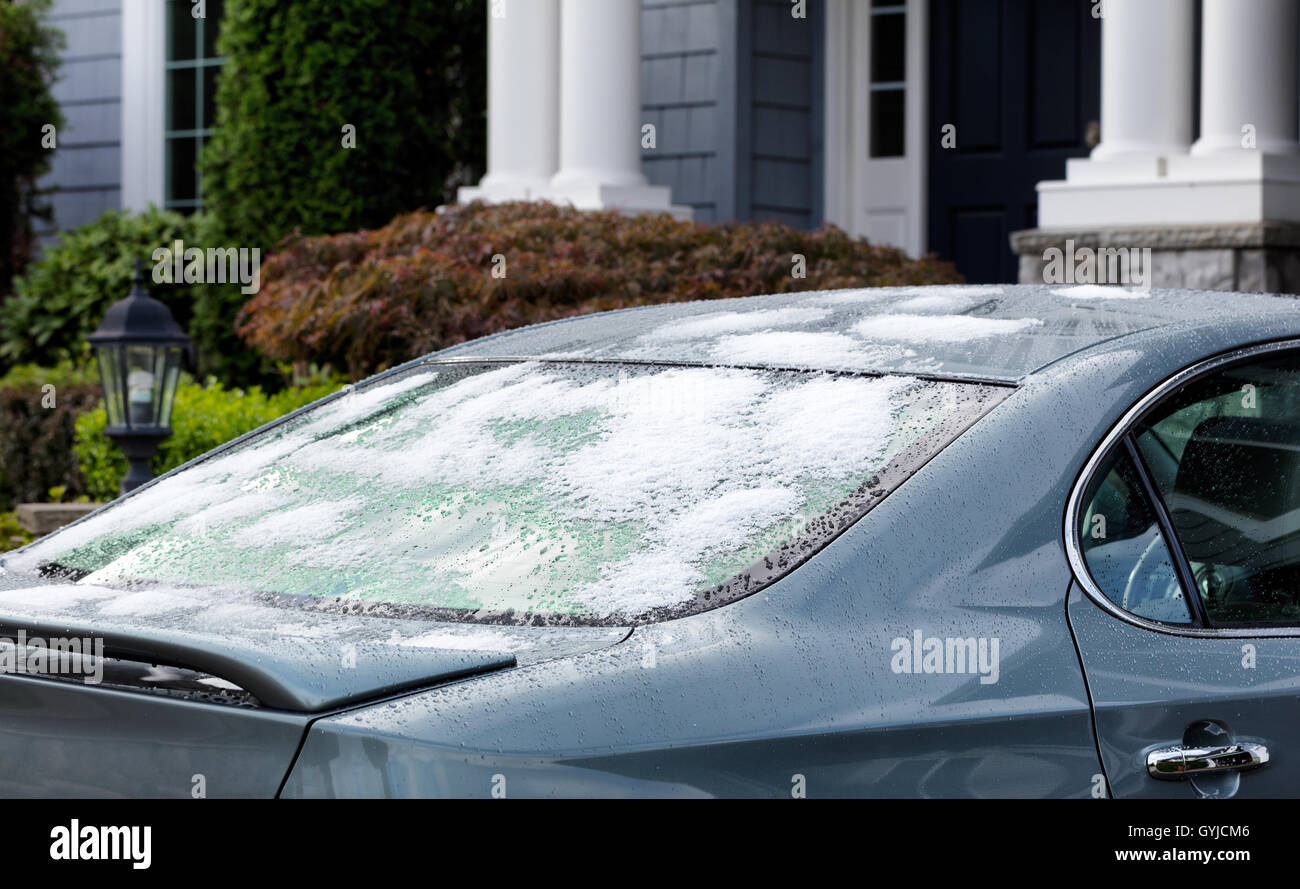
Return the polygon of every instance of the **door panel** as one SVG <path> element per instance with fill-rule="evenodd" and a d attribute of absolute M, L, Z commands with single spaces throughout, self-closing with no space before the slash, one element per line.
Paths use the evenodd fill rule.
<path fill-rule="evenodd" d="M 1088 466 L 1089 479 L 1068 510 L 1080 562 L 1068 609 L 1090 690 L 1104 767 L 1116 796 L 1294 796 L 1300 793 L 1300 532 L 1300 354 L 1290 342 L 1259 345 L 1209 360 L 1167 381 L 1131 419 L 1117 427 Z M 1189 765 L 1201 770 L 1214 764 L 1206 750 L 1218 748 L 1245 770 L 1188 778 Z M 1159 778 L 1148 774 L 1147 756 L 1158 747 L 1177 748 Z M 1260 768 L 1250 754 L 1237 745 L 1263 744 L 1269 760 Z"/>
<path fill-rule="evenodd" d="M 1097 736 L 1107 780 L 1115 797 L 1191 798 L 1196 796 L 1295 797 L 1300 790 L 1300 638 L 1200 638 L 1167 634 L 1130 624 L 1108 613 L 1081 592 L 1077 584 L 1070 589 L 1068 615 L 1080 651 L 1094 709 Z M 1262 768 L 1206 779 L 1158 780 L 1147 775 L 1146 755 L 1155 748 L 1181 743 L 1188 727 L 1211 720 L 1225 724 L 1236 741 L 1264 743 L 1272 760 Z"/>
<path fill-rule="evenodd" d="M 928 248 L 951 260 L 971 283 L 1015 282 L 1018 262 L 1007 241 L 1010 232 L 1037 225 L 1036 183 L 1064 177 L 1066 158 L 1086 156 L 1088 123 L 1100 117 L 1100 25 L 1091 15 L 1091 4 L 1068 0 L 932 0 L 930 30 L 929 207 Z M 956 147 L 945 147 L 941 140 L 946 124 L 955 125 Z M 971 217 L 997 216 L 999 224 L 968 225 Z M 988 243 L 996 230 L 997 245 Z"/>

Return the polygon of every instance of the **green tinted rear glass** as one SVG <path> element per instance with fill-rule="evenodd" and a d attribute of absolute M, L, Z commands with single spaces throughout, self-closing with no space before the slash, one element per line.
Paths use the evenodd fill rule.
<path fill-rule="evenodd" d="M 474 363 L 419 366 L 348 392 L 147 488 L 107 511 L 36 544 L 8 562 L 17 571 L 59 567 L 92 583 L 156 581 L 314 597 L 350 607 L 377 604 L 434 610 L 440 618 L 537 622 L 603 622 L 660 617 L 721 603 L 786 573 L 849 524 L 1010 390 L 916 379 L 718 368 L 566 363 Z"/>

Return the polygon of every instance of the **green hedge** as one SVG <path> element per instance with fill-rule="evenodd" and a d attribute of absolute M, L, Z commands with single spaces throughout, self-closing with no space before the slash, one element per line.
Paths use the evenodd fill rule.
<path fill-rule="evenodd" d="M 809 234 L 777 223 L 707 225 L 676 221 L 665 215 L 624 216 L 614 212 L 590 213 L 538 202 L 459 206 L 440 213 L 417 212 L 396 218 L 382 229 L 329 237 L 299 238 L 283 246 L 263 267 L 262 290 L 245 305 L 238 328 L 248 343 L 276 361 L 314 361 L 346 368 L 355 377 L 464 340 L 531 323 L 626 306 L 815 289 L 961 282 L 952 265 L 929 257 L 913 261 L 897 248 L 870 245 L 833 227 Z M 805 276 L 796 275 L 798 256 L 803 258 Z M 504 277 L 492 274 L 503 263 Z"/>
<path fill-rule="evenodd" d="M 101 395 L 93 367 L 78 368 L 66 363 L 55 368 L 20 367 L 0 378 L 0 511 L 9 510 L 18 502 L 42 502 L 50 499 L 50 488 L 65 488 L 64 499 L 73 499 L 88 492 L 73 452 L 74 425 L 78 416 L 97 405 Z"/>
<path fill-rule="evenodd" d="M 9 292 L 12 277 L 23 267 L 34 247 L 31 218 L 49 218 L 49 206 L 43 203 L 35 182 L 49 170 L 54 152 L 44 143 L 44 125 L 54 125 L 56 138 L 61 138 L 64 119 L 51 91 L 64 41 L 62 33 L 45 25 L 44 19 L 50 8 L 50 0 L 29 0 L 21 3 L 0 2 L 0 113 L 4 117 L 0 132 L 0 299 Z"/>
<path fill-rule="evenodd" d="M 486 10 L 481 0 L 309 0 L 225 0 L 217 51 L 227 60 L 217 80 L 215 133 L 202 155 L 204 201 L 214 211 L 217 231 L 233 245 L 268 248 L 294 229 L 313 235 L 384 224 L 396 213 L 453 199 L 456 186 L 477 180 L 486 141 Z M 355 128 L 355 148 L 343 146 L 345 124 Z"/>
<path fill-rule="evenodd" d="M 16 513 L 12 511 L 0 511 L 0 553 L 21 547 L 32 541 L 32 535 L 18 523 Z"/>
<path fill-rule="evenodd" d="M 110 305 L 128 295 L 137 258 L 145 263 L 146 281 L 152 295 L 166 303 L 182 327 L 189 327 L 192 311 L 192 290 L 184 285 L 155 285 L 152 280 L 152 251 L 181 240 L 194 244 L 200 220 L 154 209 L 140 214 L 110 211 L 91 223 L 63 234 L 15 283 L 14 293 L 0 305 L 0 365 L 27 363 L 51 365 L 66 357 L 81 357 L 85 351 L 84 337 L 96 328 Z"/>
<path fill-rule="evenodd" d="M 172 418 L 173 436 L 162 443 L 152 465 L 155 474 L 162 474 L 228 441 L 337 390 L 343 384 L 339 381 L 289 388 L 270 396 L 259 388 L 229 389 L 213 379 L 204 387 L 187 380 L 178 386 Z M 75 427 L 75 454 L 90 495 L 96 500 L 111 500 L 117 496 L 126 470 L 126 462 L 119 449 L 104 433 L 108 418 L 101 405 L 77 417 Z"/>
<path fill-rule="evenodd" d="M 217 51 L 227 59 L 217 80 L 215 132 L 201 157 L 204 202 L 212 213 L 207 243 L 217 246 L 259 248 L 266 253 L 290 232 L 331 233 L 381 225 L 398 213 L 453 200 L 456 187 L 479 179 L 486 141 L 486 10 L 481 0 L 293 0 L 225 0 Z M 235 285 L 204 285 L 197 288 L 193 334 L 200 346 L 200 370 L 234 384 L 270 383 L 273 379 L 234 333 L 235 316 L 247 298 Z M 345 124 L 354 128 L 355 147 L 343 146 Z"/>

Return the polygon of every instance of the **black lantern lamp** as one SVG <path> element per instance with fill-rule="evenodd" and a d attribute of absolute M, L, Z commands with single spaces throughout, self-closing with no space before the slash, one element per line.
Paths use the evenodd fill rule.
<path fill-rule="evenodd" d="M 166 306 L 146 293 L 142 265 L 138 261 L 129 296 L 111 306 L 96 331 L 86 338 L 95 350 L 108 418 L 106 434 L 116 442 L 128 460 L 129 468 L 122 484 L 122 494 L 127 493 L 152 478 L 149 462 L 161 442 L 173 433 L 169 425 L 183 355 L 188 351 L 191 341 L 175 321 Z"/>

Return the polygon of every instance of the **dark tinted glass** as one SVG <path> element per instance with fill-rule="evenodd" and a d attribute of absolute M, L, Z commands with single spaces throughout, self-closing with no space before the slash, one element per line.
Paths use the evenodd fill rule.
<path fill-rule="evenodd" d="M 1083 554 L 1091 575 L 1100 590 L 1114 603 L 1135 615 L 1168 623 L 1185 624 L 1190 621 L 1189 610 L 1166 543 L 1160 531 L 1152 505 L 1145 495 L 1135 468 L 1126 450 L 1121 448 L 1094 480 L 1086 496 L 1087 505 L 1079 530 Z"/>
<path fill-rule="evenodd" d="M 1137 433 L 1138 443 L 1188 560 L 1211 625 L 1300 623 L 1300 370 L 1294 356 L 1229 368 L 1190 384 L 1171 398 Z"/>
<path fill-rule="evenodd" d="M 174 138 L 168 140 L 169 156 L 168 191 L 167 200 L 192 200 L 197 197 L 196 170 L 198 140 L 191 138 Z"/>
<path fill-rule="evenodd" d="M 224 14 L 224 0 L 206 0 L 206 15 L 203 24 L 203 33 L 204 57 L 209 58 L 217 56 L 217 38 L 219 34 L 219 26 Z"/>
<path fill-rule="evenodd" d="M 875 90 L 870 96 L 871 128 L 871 140 L 870 152 L 872 157 L 899 157 L 905 154 L 904 112 L 905 100 L 905 93 L 903 89 Z"/>
<path fill-rule="evenodd" d="M 197 24 L 192 12 L 192 4 L 183 0 L 169 0 L 167 9 L 168 41 L 167 61 L 193 59 L 196 53 Z"/>
<path fill-rule="evenodd" d="M 871 78 L 873 83 L 901 82 L 905 79 L 905 14 L 899 13 L 872 16 L 872 73 Z"/>
<path fill-rule="evenodd" d="M 195 86 L 196 68 L 180 68 L 168 72 L 167 85 L 167 129 L 172 130 L 190 130 L 196 128 L 196 91 Z"/>

